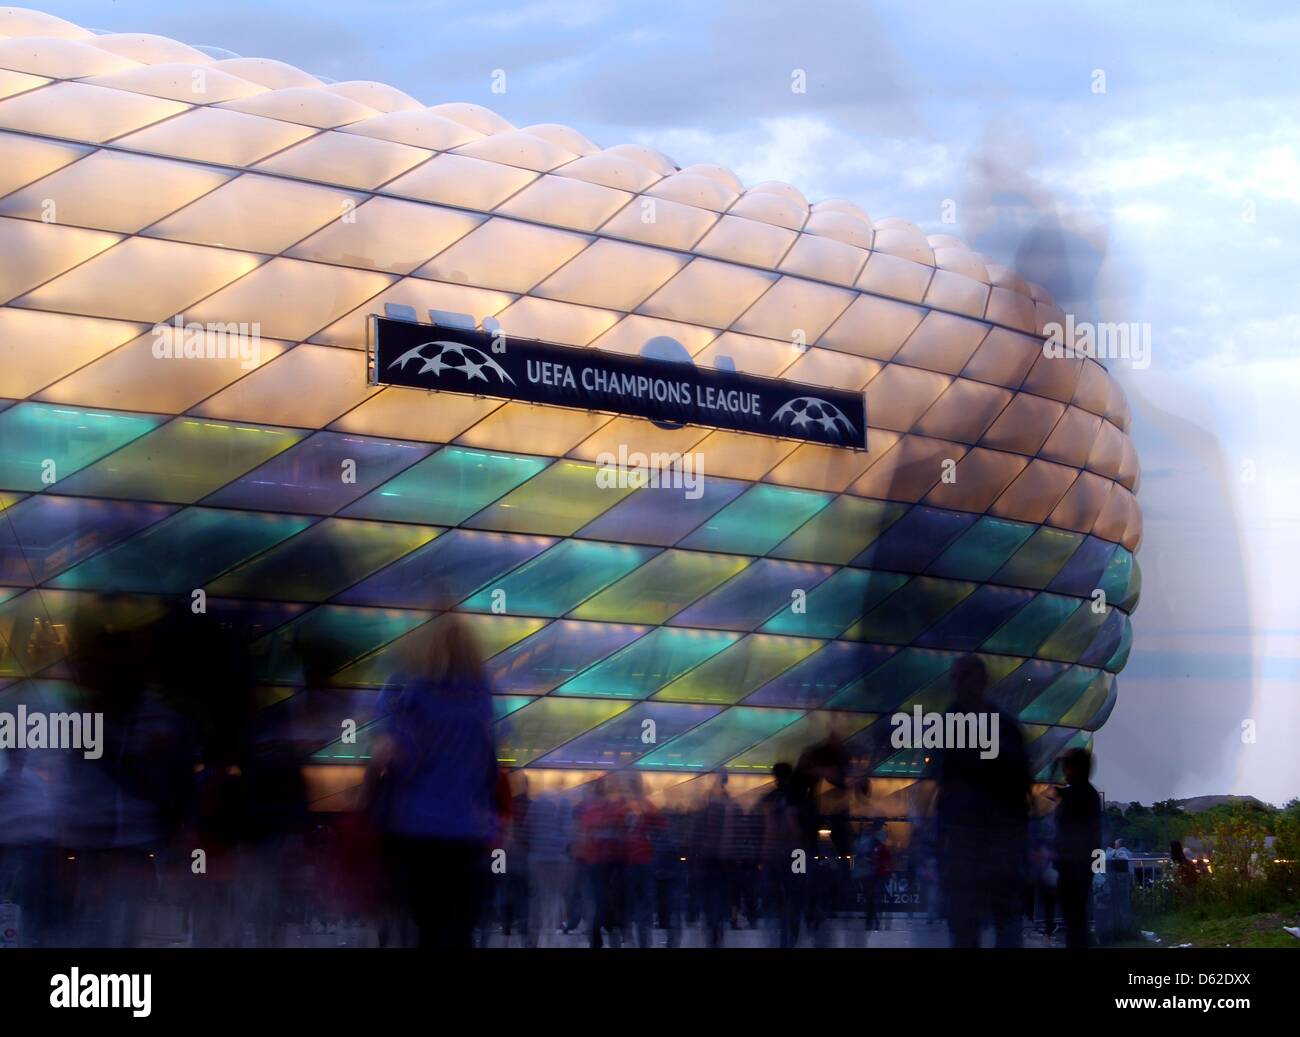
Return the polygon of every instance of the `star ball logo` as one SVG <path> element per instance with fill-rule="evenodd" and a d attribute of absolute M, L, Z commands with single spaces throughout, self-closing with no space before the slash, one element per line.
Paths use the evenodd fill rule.
<path fill-rule="evenodd" d="M 469 382 L 479 379 L 489 385 L 493 384 L 487 373 L 493 374 L 499 384 L 515 384 L 513 380 L 497 361 L 475 346 L 444 340 L 431 340 L 405 352 L 391 363 L 389 367 L 405 370 L 407 363 L 416 360 L 423 362 L 416 374 L 430 374 L 441 379 L 443 372 L 459 372 Z M 437 347 L 430 355 L 424 352 L 431 347 Z"/>
<path fill-rule="evenodd" d="M 785 403 L 774 413 L 771 420 L 782 427 L 801 431 L 815 427 L 821 429 L 829 436 L 833 435 L 837 439 L 843 439 L 856 434 L 856 428 L 836 406 L 820 398 L 809 396 L 800 396 Z"/>

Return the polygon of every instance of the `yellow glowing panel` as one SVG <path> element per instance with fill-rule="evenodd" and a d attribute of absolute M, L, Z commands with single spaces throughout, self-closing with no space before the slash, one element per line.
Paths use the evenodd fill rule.
<path fill-rule="evenodd" d="M 0 219 L 0 299 L 8 300 L 103 251 L 121 240 L 120 235 L 22 220 Z"/>
<path fill-rule="evenodd" d="M 437 256 L 416 272 L 419 276 L 444 282 L 468 284 L 514 292 L 526 292 L 586 248 L 591 239 L 575 233 L 494 217 Z"/>
<path fill-rule="evenodd" d="M 431 157 L 431 152 L 405 145 L 349 134 L 330 131 L 305 141 L 262 162 L 258 168 L 270 172 L 362 189 L 374 189 Z"/>
<path fill-rule="evenodd" d="M 872 252 L 855 286 L 862 291 L 915 303 L 922 301 L 933 273 L 932 267 L 880 252 Z"/>
<path fill-rule="evenodd" d="M 303 340 L 381 291 L 395 280 L 394 276 L 277 257 L 246 277 L 196 306 L 186 317 L 194 321 L 260 322 L 262 334 L 277 338 Z"/>
<path fill-rule="evenodd" d="M 0 397 L 23 399 L 66 374 L 92 361 L 143 331 L 141 325 L 11 308 L 0 309 Z M 99 400 L 100 405 L 111 406 Z"/>
<path fill-rule="evenodd" d="M 308 127 L 216 108 L 201 107 L 134 133 L 114 143 L 131 149 L 205 162 L 213 162 L 238 167 L 248 166 L 262 158 L 309 136 L 314 132 Z"/>
<path fill-rule="evenodd" d="M 516 451 L 525 446 L 530 453 L 558 456 L 568 452 L 576 443 L 589 437 L 610 418 L 606 415 L 583 411 L 542 406 L 518 402 L 511 402 L 494 411 L 455 440 L 459 444 Z"/>
<path fill-rule="evenodd" d="M 186 356 L 186 334 L 177 334 L 173 326 L 169 326 L 158 335 L 151 329 L 128 344 L 77 370 L 39 394 L 40 399 L 55 402 L 84 404 L 126 410 L 178 414 L 283 353 L 291 344 L 269 339 L 243 340 L 227 338 L 224 357 L 216 351 L 217 339 L 212 339 L 212 355 L 196 356 L 199 338 L 191 337 L 190 355 Z M 203 340 L 205 350 L 209 339 L 205 336 Z"/>
<path fill-rule="evenodd" d="M 798 444 L 778 439 L 720 430 L 715 430 L 693 448 L 704 456 L 704 472 L 708 475 L 757 481 L 795 449 Z"/>
<path fill-rule="evenodd" d="M 504 293 L 459 285 L 438 283 L 415 277 L 406 277 L 311 337 L 312 341 L 356 349 L 364 349 L 367 341 L 367 317 L 371 314 L 394 316 L 400 315 L 423 322 L 447 323 L 447 315 L 454 315 L 459 321 L 477 323 L 486 317 L 494 315 L 510 304 L 515 297 Z"/>
<path fill-rule="evenodd" d="M 619 317 L 615 312 L 524 296 L 496 316 L 500 326 L 506 335 L 580 346 L 586 345 L 613 326 Z"/>
<path fill-rule="evenodd" d="M 245 174 L 150 228 L 150 236 L 271 253 L 277 253 L 325 225 L 351 216 L 365 197 L 350 192 L 254 174 Z"/>
<path fill-rule="evenodd" d="M 217 170 L 133 154 L 102 150 L 63 168 L 0 201 L 0 214 L 63 224 L 130 233 L 139 230 L 224 183 L 231 175 Z"/>
<path fill-rule="evenodd" d="M 287 256 L 310 259 L 406 275 L 479 225 L 481 217 L 429 205 L 378 197 L 360 205 L 350 219 L 335 219 L 311 237 L 290 249 Z"/>
<path fill-rule="evenodd" d="M 481 211 L 489 211 L 535 178 L 537 174 L 526 170 L 463 156 L 443 154 L 438 156 L 385 186 L 386 193 Z"/>
<path fill-rule="evenodd" d="M 188 106 L 177 102 L 72 82 L 59 82 L 0 101 L 0 128 L 30 132 L 34 134 L 98 143 L 109 140 L 185 111 Z"/>
<path fill-rule="evenodd" d="M 366 356 L 355 351 L 303 344 L 295 348 L 244 378 L 194 409 L 196 414 L 233 420 L 256 421 L 273 417 L 277 424 L 319 429 L 379 390 L 366 382 Z"/>
<path fill-rule="evenodd" d="M 86 80 L 89 84 L 124 90 L 178 101 L 211 104 L 265 91 L 263 87 L 218 69 L 191 61 L 170 61 L 164 63 L 137 67 L 97 76 Z"/>
<path fill-rule="evenodd" d="M 36 139 L 16 134 L 0 133 L 0 148 L 6 159 L 0 167 L 0 195 L 8 193 L 26 185 L 88 154 L 90 149 L 84 146 Z M 5 81 L 0 77 L 0 86 Z"/>
<path fill-rule="evenodd" d="M 504 404 L 500 400 L 447 393 L 433 393 L 405 387 L 386 387 L 332 424 L 333 430 L 382 437 L 391 437 L 429 442 L 448 442 Z"/>
<path fill-rule="evenodd" d="M 600 240 L 588 247 L 534 290 L 533 294 L 566 302 L 624 310 L 631 310 L 680 270 L 688 259 L 678 254 L 609 240 Z"/>
<path fill-rule="evenodd" d="M 239 252 L 136 237 L 128 239 L 20 299 L 19 304 L 38 308 L 154 323 L 168 319 L 196 301 L 253 270 L 261 261 L 260 257 Z M 185 320 L 257 320 L 261 316 L 227 317 L 187 315 Z"/>

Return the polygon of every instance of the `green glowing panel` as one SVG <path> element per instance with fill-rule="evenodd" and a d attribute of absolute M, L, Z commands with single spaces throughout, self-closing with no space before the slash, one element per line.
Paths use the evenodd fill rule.
<path fill-rule="evenodd" d="M 661 624 L 673 615 L 739 572 L 749 564 L 749 559 L 691 551 L 668 550 L 585 602 L 572 612 L 573 618 L 629 623 Z"/>
<path fill-rule="evenodd" d="M 735 633 L 703 630 L 659 628 L 614 655 L 582 672 L 559 687 L 554 694 L 644 699 L 680 675 L 734 644 L 741 636 Z"/>
<path fill-rule="evenodd" d="M 148 435 L 140 438 L 74 476 L 66 485 L 67 492 L 98 496 L 133 498 L 188 504 L 216 490 L 302 440 L 308 433 L 301 430 L 190 418 L 178 418 Z"/>
<path fill-rule="evenodd" d="M 1115 679 L 1114 675 L 1103 671 L 1098 673 L 1079 698 L 1058 721 L 1061 726 L 1082 728 L 1090 723 L 1105 703 Z"/>
<path fill-rule="evenodd" d="M 493 720 L 499 720 L 513 713 L 534 701 L 535 696 L 523 695 L 492 695 Z"/>
<path fill-rule="evenodd" d="M 510 714 L 495 725 L 498 757 L 502 765 L 514 767 L 524 766 L 562 744 L 619 714 L 633 705 L 630 701 L 542 696 L 529 705 Z"/>
<path fill-rule="evenodd" d="M 844 634 L 851 639 L 898 644 L 909 644 L 976 589 L 978 584 L 918 576 L 876 607 Z"/>
<path fill-rule="evenodd" d="M 1074 662 L 1085 652 L 1102 627 L 1112 609 L 1106 608 L 1099 613 L 1094 611 L 1092 599 L 1081 605 L 1057 631 L 1041 644 L 1035 654 L 1046 659 Z"/>
<path fill-rule="evenodd" d="M 477 528 L 567 536 L 572 534 L 634 491 L 636 486 L 606 485 L 600 467 L 592 463 L 564 460 L 559 461 L 472 518 L 466 524 Z"/>
<path fill-rule="evenodd" d="M 727 704 L 735 703 L 782 672 L 820 648 L 824 642 L 811 639 L 755 634 L 746 637 L 726 650 L 715 655 L 669 684 L 653 697 L 658 700 Z"/>
<path fill-rule="evenodd" d="M 24 588 L 14 587 L 0 587 L 0 603 L 6 601 L 22 592 Z"/>
<path fill-rule="evenodd" d="M 58 485 L 78 471 L 156 428 L 164 419 L 148 415 L 117 413 L 107 411 L 27 402 L 0 412 L 0 487 L 15 490 L 40 491 L 51 485 Z"/>
<path fill-rule="evenodd" d="M 498 612 L 520 615 L 559 616 L 569 611 L 591 595 L 613 583 L 658 553 L 658 549 L 587 541 L 565 540 L 485 587 L 464 602 L 461 608 L 471 611 Z"/>
<path fill-rule="evenodd" d="M 844 495 L 834 500 L 769 553 L 776 557 L 846 565 L 908 511 L 909 505 L 891 502 L 885 502 Z"/>
<path fill-rule="evenodd" d="M 440 616 L 427 623 L 428 613 L 411 613 L 420 619 L 420 624 L 412 623 L 394 639 L 385 639 L 385 644 L 341 671 L 332 682 L 340 685 L 364 687 L 381 686 L 391 681 L 396 674 L 417 672 L 424 664 L 430 641 L 439 625 L 448 621 Z M 458 618 L 469 626 L 482 658 L 487 659 L 547 625 L 544 619 L 489 615 L 483 616 L 458 614 Z M 390 610 L 362 610 L 381 612 Z"/>
<path fill-rule="evenodd" d="M 993 582 L 1032 589 L 1043 589 L 1053 580 L 1085 538 L 1081 534 L 1043 527 L 1038 529 L 993 576 Z"/>
<path fill-rule="evenodd" d="M 1100 671 L 1091 668 L 1075 666 L 1062 675 L 1020 713 L 1019 719 L 1024 722 L 1048 724 L 1056 724 L 1065 713 L 1073 707 L 1100 675 Z"/>
<path fill-rule="evenodd" d="M 791 489 L 765 484 L 757 484 L 708 520 L 695 532 L 683 541 L 680 546 L 704 550 L 718 550 L 754 555 L 764 555 L 826 506 L 832 498 L 831 494 Z"/>
<path fill-rule="evenodd" d="M 726 763 L 726 768 L 732 771 L 767 774 L 777 762 L 796 763 L 803 750 L 810 746 L 818 744 L 833 736 L 845 741 L 877 719 L 869 714 L 819 711 L 808 714 L 783 728 L 775 735 L 741 753 Z"/>
<path fill-rule="evenodd" d="M 808 594 L 803 614 L 795 612 L 792 605 L 787 606 L 760 628 L 765 632 L 829 638 L 837 636 L 851 623 L 909 581 L 909 577 L 896 573 L 847 568 L 839 571 Z"/>
<path fill-rule="evenodd" d="M 320 684 L 351 662 L 427 622 L 428 613 L 405 610 L 326 605 L 315 608 L 253 642 L 250 648 L 258 680 L 265 683 L 301 685 L 310 682 Z M 311 675 L 304 671 L 304 654 L 309 658 L 316 671 Z M 388 673 L 374 684 L 382 685 L 392 674 Z M 336 679 L 330 682 L 360 685 L 360 681 L 343 682 Z"/>
<path fill-rule="evenodd" d="M 803 711 L 742 706 L 729 709 L 701 725 L 681 735 L 643 757 L 635 764 L 638 768 L 665 770 L 710 770 L 775 734 L 801 717 Z"/>
<path fill-rule="evenodd" d="M 1061 626 L 1080 605 L 1080 599 L 1045 593 L 1041 593 L 1026 606 L 981 646 L 982 650 L 996 653 L 1029 656 L 1050 635 Z"/>
<path fill-rule="evenodd" d="M 828 707 L 873 712 L 892 712 L 913 693 L 946 673 L 959 656 L 955 653 L 913 648 L 908 648 L 899 652 L 873 671 L 842 689 L 828 703 Z"/>
<path fill-rule="evenodd" d="M 1129 585 L 1134 567 L 1132 554 L 1122 547 L 1118 547 L 1111 557 L 1098 584 L 1099 588 L 1104 592 L 1106 602 L 1120 607 L 1128 595 Z"/>
<path fill-rule="evenodd" d="M 1105 669 L 1113 672 L 1118 672 L 1124 668 L 1131 650 L 1133 638 L 1132 624 L 1126 617 L 1123 631 L 1122 631 L 1120 643 L 1114 652 L 1104 665 Z"/>
<path fill-rule="evenodd" d="M 908 712 L 919 704 L 925 712 L 943 712 L 952 704 L 953 696 L 949 671 L 945 670 L 905 699 L 896 707 L 898 711 Z M 1021 657 L 981 654 L 977 656 L 985 663 L 990 688 L 1025 663 Z"/>
<path fill-rule="evenodd" d="M 208 588 L 210 595 L 302 601 L 322 601 L 433 539 L 439 531 L 431 527 L 327 518 L 297 537 L 223 576 Z"/>
<path fill-rule="evenodd" d="M 52 580 L 50 585 L 64 588 L 132 592 L 185 593 L 202 586 L 226 570 L 269 549 L 308 528 L 314 521 L 308 517 L 202 508 L 187 508 L 148 528 L 134 537 L 89 559 Z"/>
<path fill-rule="evenodd" d="M 1119 608 L 1131 613 L 1137 605 L 1140 597 L 1142 580 L 1140 564 L 1134 556 L 1126 595 L 1121 601 L 1117 603 Z"/>
<path fill-rule="evenodd" d="M 433 454 L 382 485 L 342 512 L 347 516 L 442 525 L 456 525 L 545 469 L 549 462 L 545 459 L 449 446 Z"/>
<path fill-rule="evenodd" d="M 933 575 L 982 581 L 989 579 L 1030 536 L 1036 530 L 1034 525 L 985 516 L 956 540 L 929 568 L 928 572 Z"/>

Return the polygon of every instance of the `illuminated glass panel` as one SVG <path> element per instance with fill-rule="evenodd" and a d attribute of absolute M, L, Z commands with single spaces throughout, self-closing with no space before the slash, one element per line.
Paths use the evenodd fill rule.
<path fill-rule="evenodd" d="M 570 741 L 541 759 L 539 766 L 550 766 L 611 769 L 624 766 L 635 762 L 654 749 L 717 715 L 721 707 L 700 705 L 648 702 L 641 702 L 599 727 Z M 654 721 L 656 741 L 648 744 L 644 741 L 645 720 Z"/>
<path fill-rule="evenodd" d="M 1099 670 L 1076 666 L 1071 668 L 1021 711 L 1019 718 L 1025 722 L 1056 724 L 1101 675 Z"/>
<path fill-rule="evenodd" d="M 263 597 L 278 600 L 322 601 L 434 538 L 439 530 L 420 526 L 326 518 L 296 538 L 248 562 L 217 580 L 208 590 L 212 594 L 234 597 Z"/>
<path fill-rule="evenodd" d="M 428 621 L 428 614 L 410 611 L 361 608 L 325 605 L 310 610 L 294 621 L 278 628 L 252 644 L 250 650 L 255 666 L 256 679 L 265 683 L 302 685 L 306 680 L 305 660 L 314 660 L 318 680 L 337 672 L 352 661 L 394 640 Z M 335 679 L 341 684 L 360 684 L 364 682 Z M 391 671 L 374 684 L 382 684 L 392 675 Z"/>
<path fill-rule="evenodd" d="M 10 509 L 0 521 L 0 583 L 26 585 L 42 582 L 79 561 L 166 517 L 174 510 L 168 506 L 64 497 L 42 494 L 27 498 Z"/>
<path fill-rule="evenodd" d="M 633 492 L 632 486 L 602 485 L 599 465 L 563 459 L 466 521 L 468 525 L 497 530 L 568 536 Z"/>
<path fill-rule="evenodd" d="M 307 434 L 301 430 L 226 423 L 204 419 L 178 418 L 147 436 L 143 436 L 69 479 L 65 487 L 66 492 L 98 496 L 135 498 L 180 503 L 192 503 L 298 442 Z"/>
<path fill-rule="evenodd" d="M 986 581 L 1021 546 L 1035 530 L 1034 525 L 986 516 L 968 530 L 929 567 L 928 572 L 932 575 Z"/>
<path fill-rule="evenodd" d="M 53 579 L 50 585 L 65 588 L 186 594 L 243 561 L 269 549 L 306 529 L 313 520 L 307 517 L 189 507 Z"/>
<path fill-rule="evenodd" d="M 1081 534 L 1041 526 L 992 577 L 993 582 L 1034 589 L 1044 589 L 1058 573 L 1084 540 Z"/>
<path fill-rule="evenodd" d="M 438 610 L 448 609 L 466 597 L 554 544 L 553 538 L 516 536 L 456 529 L 448 531 L 337 596 L 340 602 Z"/>
<path fill-rule="evenodd" d="M 738 634 L 703 630 L 659 628 L 607 659 L 593 666 L 559 687 L 555 694 L 585 696 L 602 696 L 639 699 L 647 697 L 672 680 L 738 641 Z"/>
<path fill-rule="evenodd" d="M 501 602 L 508 614 L 547 616 L 562 615 L 596 592 L 616 581 L 645 562 L 658 551 L 651 548 L 574 540 L 565 540 L 479 591 L 462 604 L 462 608 L 473 611 L 493 612 L 494 602 Z"/>
<path fill-rule="evenodd" d="M 209 597 L 207 601 L 207 616 L 232 637 L 243 643 L 252 642 L 303 614 L 310 606 L 300 603 L 278 602 L 253 602 Z"/>
<path fill-rule="evenodd" d="M 855 620 L 908 582 L 908 577 L 894 573 L 844 568 L 814 589 L 807 599 L 805 612 L 798 614 L 789 605 L 761 627 L 766 632 L 818 637 L 835 637 Z"/>
<path fill-rule="evenodd" d="M 1120 606 L 1128 596 L 1130 580 L 1134 569 L 1134 560 L 1132 554 L 1120 545 L 1111 557 L 1097 586 L 1104 591 L 1106 602 L 1113 605 Z"/>
<path fill-rule="evenodd" d="M 97 409 L 85 409 L 28 402 L 0 411 L 0 487 L 17 490 L 40 491 L 47 488 L 46 476 L 52 475 L 58 485 L 74 473 L 156 428 L 163 419 L 147 415 L 114 413 Z"/>
<path fill-rule="evenodd" d="M 1105 668 L 1113 672 L 1117 672 L 1125 666 L 1132 646 L 1133 635 L 1131 622 L 1126 619 L 1121 636 L 1120 642 L 1114 653 L 1104 664 Z"/>
<path fill-rule="evenodd" d="M 770 552 L 772 556 L 846 565 L 910 509 L 908 505 L 843 495 L 834 500 Z"/>
<path fill-rule="evenodd" d="M 800 618 L 810 592 L 836 571 L 831 567 L 764 559 L 759 559 L 734 578 L 707 596 L 676 615 L 671 622 L 675 625 L 743 630 L 751 630 L 779 610 L 790 611 L 796 604 L 801 611 Z"/>
<path fill-rule="evenodd" d="M 1041 593 L 1001 628 L 983 645 L 984 650 L 995 653 L 1027 656 L 1033 653 L 1044 640 L 1062 625 L 1079 606 L 1079 599 Z"/>
<path fill-rule="evenodd" d="M 496 723 L 496 735 L 498 758 L 503 765 L 514 767 L 525 766 L 559 746 L 629 708 L 633 704 L 628 701 L 544 696 Z"/>
<path fill-rule="evenodd" d="M 583 670 L 647 633 L 647 627 L 620 624 L 579 622 L 560 620 L 551 623 L 535 634 L 498 654 L 488 667 L 488 673 L 495 691 L 541 694 L 570 679 Z"/>
<path fill-rule="evenodd" d="M 524 695 L 494 695 L 492 696 L 493 714 L 493 720 L 499 720 L 524 707 L 534 700 L 534 696 Z"/>
<path fill-rule="evenodd" d="M 1082 727 L 1090 724 L 1093 718 L 1105 704 L 1115 682 L 1114 675 L 1103 671 L 1095 674 L 1094 678 L 1079 698 L 1059 719 L 1058 724 L 1071 727 Z"/>
<path fill-rule="evenodd" d="M 874 718 L 868 714 L 820 712 L 805 715 L 762 742 L 746 750 L 726 763 L 727 770 L 754 773 L 768 773 L 777 762 L 785 762 L 794 765 L 803 751 L 810 746 L 818 744 L 833 736 L 846 740 L 870 724 Z"/>
<path fill-rule="evenodd" d="M 1059 629 L 1040 645 L 1035 654 L 1045 658 L 1076 662 L 1097 636 L 1108 619 L 1112 609 L 1107 609 L 1100 613 L 1094 611 L 1092 600 L 1081 605 Z"/>
<path fill-rule="evenodd" d="M 896 654 L 874 670 L 845 687 L 830 700 L 828 707 L 873 712 L 891 712 L 910 695 L 948 671 L 960 654 L 917 648 L 906 648 Z"/>
<path fill-rule="evenodd" d="M 643 488 L 621 501 L 583 528 L 577 535 L 587 538 L 626 541 L 667 546 L 676 542 L 742 493 L 749 484 L 720 478 L 704 478 L 700 486 L 700 496 L 692 500 L 685 489 L 665 486 Z"/>
<path fill-rule="evenodd" d="M 951 543 L 976 521 L 976 515 L 917 506 L 911 509 L 854 559 L 853 564 L 858 566 L 912 572 L 921 572 Z"/>
<path fill-rule="evenodd" d="M 1055 681 L 1070 668 L 1065 664 L 1036 659 L 1030 659 L 1024 661 L 1013 673 L 990 686 L 988 696 L 990 700 L 1012 715 L 1017 716 Z"/>
<path fill-rule="evenodd" d="M 329 515 L 426 456 L 432 448 L 428 445 L 329 432 L 319 432 L 206 498 L 205 503 L 218 506 Z"/>
<path fill-rule="evenodd" d="M 802 716 L 799 710 L 773 709 L 738 706 L 724 711 L 719 715 L 651 752 L 640 760 L 635 766 L 656 769 L 710 770 L 753 745 L 773 735 Z"/>
<path fill-rule="evenodd" d="M 875 608 L 849 630 L 845 636 L 854 639 L 900 644 L 910 643 L 975 590 L 977 585 L 973 583 L 921 577 L 917 577 Z"/>
<path fill-rule="evenodd" d="M 1048 586 L 1052 592 L 1088 597 L 1099 585 L 1107 565 L 1116 549 L 1116 544 L 1089 535 L 1083 542 L 1059 573 Z"/>
<path fill-rule="evenodd" d="M 689 551 L 667 550 L 645 565 L 584 603 L 573 612 L 574 618 L 656 624 L 663 623 L 670 617 L 746 567 L 748 559 Z"/>
<path fill-rule="evenodd" d="M 828 504 L 833 495 L 762 484 L 754 486 L 703 524 L 700 529 L 682 541 L 682 546 L 705 550 L 718 550 L 762 556 Z"/>
<path fill-rule="evenodd" d="M 1138 602 L 1141 592 L 1141 568 L 1136 558 L 1133 558 L 1131 571 L 1126 596 L 1116 604 L 1126 612 L 1132 612 Z"/>
<path fill-rule="evenodd" d="M 980 587 L 920 637 L 916 643 L 922 646 L 972 651 L 982 646 L 984 641 L 1034 598 L 1033 591 L 985 585 Z"/>
<path fill-rule="evenodd" d="M 542 471 L 550 462 L 543 458 L 519 456 L 452 446 L 443 449 L 413 466 L 347 508 L 343 514 L 348 516 L 443 525 L 455 525 Z"/>
<path fill-rule="evenodd" d="M 1077 661 L 1086 666 L 1102 667 L 1120 646 L 1125 628 L 1129 621 L 1127 615 L 1116 608 L 1111 610 L 1097 631 L 1092 641 L 1079 656 Z"/>
<path fill-rule="evenodd" d="M 164 616 L 168 606 L 162 598 L 141 596 L 114 596 L 111 600 L 104 596 L 71 592 L 48 588 L 30 590 L 14 596 L 0 605 L 0 676 L 12 677 L 34 675 L 44 670 L 47 676 L 67 676 L 54 665 L 66 656 L 66 634 L 83 621 L 93 628 L 111 622 L 125 627 L 157 621 Z"/>
<path fill-rule="evenodd" d="M 741 700 L 754 690 L 820 648 L 824 642 L 811 639 L 752 634 L 714 656 L 670 683 L 654 696 L 658 700 L 731 704 Z"/>
<path fill-rule="evenodd" d="M 861 677 L 880 665 L 897 651 L 894 647 L 833 640 L 821 649 L 777 676 L 745 699 L 747 705 L 782 706 L 809 708 L 820 706 L 848 683 Z"/>
<path fill-rule="evenodd" d="M 954 700 L 951 677 L 947 671 L 927 683 L 903 700 L 896 708 L 907 713 L 919 704 L 925 712 L 941 712 L 947 710 Z M 985 666 L 990 687 L 1014 671 L 1024 661 L 1017 657 L 982 654 L 978 656 Z"/>

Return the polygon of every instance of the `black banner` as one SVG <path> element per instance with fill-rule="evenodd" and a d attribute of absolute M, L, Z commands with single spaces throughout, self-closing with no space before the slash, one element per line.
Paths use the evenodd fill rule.
<path fill-rule="evenodd" d="M 371 382 L 593 410 L 647 418 L 661 424 L 696 425 L 866 449 L 865 401 L 862 394 L 656 359 L 516 338 L 488 331 L 416 323 L 372 316 L 370 323 Z"/>

